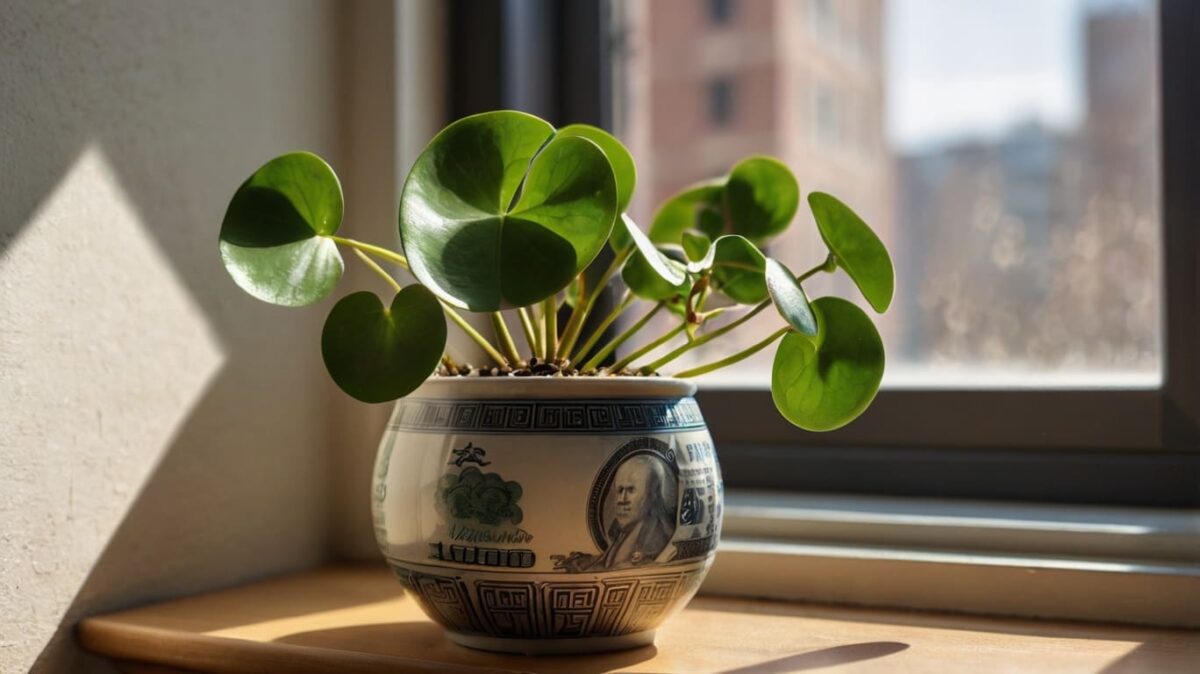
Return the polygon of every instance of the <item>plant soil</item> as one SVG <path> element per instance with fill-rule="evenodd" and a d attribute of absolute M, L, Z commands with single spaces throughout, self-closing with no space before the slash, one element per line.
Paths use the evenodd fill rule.
<path fill-rule="evenodd" d="M 637 370 L 624 369 L 619 372 L 611 372 L 603 369 L 580 372 L 570 361 L 563 359 L 556 359 L 552 361 L 543 361 L 535 357 L 515 368 L 510 366 L 478 367 L 468 364 L 460 364 L 453 366 L 448 366 L 444 363 L 437 368 L 435 375 L 441 377 L 573 377 L 619 376 L 660 376 L 656 373 L 646 375 Z"/>

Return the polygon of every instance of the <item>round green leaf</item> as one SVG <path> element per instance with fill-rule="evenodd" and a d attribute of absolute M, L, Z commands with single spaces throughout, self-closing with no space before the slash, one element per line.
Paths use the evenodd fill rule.
<path fill-rule="evenodd" d="M 682 246 L 688 259 L 687 266 L 687 272 L 694 274 L 699 274 L 712 267 L 715 255 L 716 249 L 711 240 L 705 234 L 699 233 L 684 232 Z"/>
<path fill-rule="evenodd" d="M 581 289 L 579 282 L 579 277 L 577 277 L 571 281 L 563 295 L 563 303 L 572 308 L 576 307 L 580 299 Z"/>
<path fill-rule="evenodd" d="M 536 303 L 566 287 L 594 258 L 610 235 L 617 212 L 616 187 L 612 168 L 603 151 L 592 141 L 576 136 L 553 137 L 554 131 L 547 122 L 521 112 L 501 111 L 467 117 L 442 130 L 418 158 L 403 188 L 400 211 L 400 235 L 414 275 L 425 285 L 449 303 L 475 311 L 490 311 Z M 520 187 L 517 203 L 511 202 Z"/>
<path fill-rule="evenodd" d="M 684 231 L 697 228 L 701 208 L 708 210 L 719 208 L 723 179 L 718 179 L 698 183 L 688 187 L 667 200 L 656 213 L 649 232 L 649 237 L 655 244 L 679 244 Z"/>
<path fill-rule="evenodd" d="M 558 130 L 558 136 L 577 136 L 585 138 L 597 144 L 608 159 L 614 172 L 617 190 L 617 210 L 621 213 L 626 211 L 631 200 L 636 184 L 636 165 L 628 149 L 616 138 L 607 132 L 597 127 L 585 124 L 572 124 Z"/>
<path fill-rule="evenodd" d="M 752 242 L 739 235 L 728 235 L 717 238 L 713 245 L 712 277 L 715 289 L 740 304 L 756 304 L 766 299 L 768 294 L 765 276 L 766 258 Z"/>
<path fill-rule="evenodd" d="M 621 229 L 626 230 L 626 234 L 636 247 L 637 251 L 643 261 L 668 284 L 672 286 L 679 286 L 684 283 L 686 270 L 679 264 L 660 252 L 648 238 L 627 215 L 621 214 Z"/>
<path fill-rule="evenodd" d="M 370 403 L 384 402 L 405 396 L 417 388 L 437 367 L 445 347 L 447 329 L 442 309 L 436 297 L 421 285 L 409 285 L 395 295 L 388 309 L 374 293 L 364 291 L 351 294 L 338 301 L 327 316 L 322 335 L 322 354 L 328 372 L 341 389 L 358 400 Z"/>
<path fill-rule="evenodd" d="M 736 164 L 730 174 L 724 188 L 724 198 L 732 233 L 740 234 L 756 242 L 762 242 L 784 231 L 795 216 L 799 202 L 799 187 L 795 177 L 786 165 L 771 157 L 750 157 Z"/>
<path fill-rule="evenodd" d="M 609 242 L 612 249 L 615 253 L 619 253 L 627 249 L 634 243 L 624 227 L 619 224 L 615 224 L 612 230 Z M 620 216 L 626 217 L 623 212 Z"/>
<path fill-rule="evenodd" d="M 841 201 L 826 193 L 814 192 L 809 195 L 808 200 L 822 238 L 837 260 L 837 264 L 844 269 L 876 312 L 883 313 L 889 307 L 894 291 L 894 268 L 886 247 L 864 221 Z"/>
<path fill-rule="evenodd" d="M 802 334 L 813 336 L 819 334 L 816 320 L 804 291 L 790 271 L 775 259 L 766 258 L 765 278 L 769 294 L 777 311 L 790 325 Z"/>
<path fill-rule="evenodd" d="M 703 233 L 691 231 L 686 231 L 682 233 L 681 244 L 690 262 L 700 262 L 706 258 L 711 248 L 712 242 L 710 238 Z"/>
<path fill-rule="evenodd" d="M 772 371 L 772 397 L 780 413 L 793 424 L 810 431 L 824 431 L 836 429 L 850 422 L 866 409 L 876 394 L 883 374 L 885 359 L 882 341 L 868 315 L 851 302 L 835 297 L 822 297 L 811 303 L 818 317 L 819 332 L 816 339 L 792 332 L 784 336 L 777 350 Z"/>
<path fill-rule="evenodd" d="M 683 263 L 667 258 L 656 250 L 654 255 L 660 259 L 660 263 L 666 265 L 671 271 L 673 276 L 679 279 L 679 283 L 671 283 L 658 269 L 658 264 L 653 265 L 649 263 L 646 256 L 639 250 L 634 252 L 622 269 L 622 279 L 631 292 L 638 297 L 653 301 L 667 300 L 679 295 L 686 294 L 689 288 Z"/>
<path fill-rule="evenodd" d="M 330 166 L 315 154 L 296 152 L 277 157 L 260 168 L 238 188 L 228 206 L 219 235 L 219 248 L 225 268 L 238 286 L 260 300 L 283 306 L 302 306 L 316 302 L 330 293 L 342 276 L 344 264 L 335 243 L 327 237 L 337 231 L 343 217 L 343 198 L 339 181 Z"/>
<path fill-rule="evenodd" d="M 702 205 L 697 211 L 696 216 L 696 229 L 706 236 L 711 239 L 715 239 L 725 233 L 727 228 L 727 222 L 721 206 L 717 204 Z"/>

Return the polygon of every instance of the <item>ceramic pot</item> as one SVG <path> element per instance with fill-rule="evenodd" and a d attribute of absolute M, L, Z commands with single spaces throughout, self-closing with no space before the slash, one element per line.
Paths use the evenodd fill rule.
<path fill-rule="evenodd" d="M 474 648 L 519 653 L 572 653 L 623 649 L 652 644 L 657 626 L 685 605 L 694 594 L 712 562 L 721 527 L 722 484 L 716 456 L 690 382 L 665 378 L 434 378 L 396 405 L 376 458 L 373 510 L 377 541 L 394 574 L 454 642 Z"/>

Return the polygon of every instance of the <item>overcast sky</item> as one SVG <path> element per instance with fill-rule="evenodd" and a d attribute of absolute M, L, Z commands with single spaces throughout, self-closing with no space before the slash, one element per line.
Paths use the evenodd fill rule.
<path fill-rule="evenodd" d="M 888 0 L 886 20 L 886 62 L 888 85 L 887 128 L 893 148 L 912 150 L 967 136 L 995 136 L 1019 122 L 1034 119 L 1062 129 L 1077 124 L 1083 111 L 1082 64 L 1082 22 L 1089 9 L 1103 6 L 1141 4 L 1140 0 Z"/>

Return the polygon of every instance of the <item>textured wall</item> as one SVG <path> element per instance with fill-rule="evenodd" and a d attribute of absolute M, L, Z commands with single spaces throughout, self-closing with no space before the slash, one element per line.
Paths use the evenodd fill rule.
<path fill-rule="evenodd" d="M 330 1 L 201 2 L 0 0 L 0 671 L 103 671 L 107 665 L 79 653 L 69 631 L 78 616 L 318 563 L 326 553 L 329 505 L 328 389 L 317 349 L 322 311 L 292 311 L 259 304 L 238 292 L 219 265 L 215 237 L 226 201 L 241 180 L 269 156 L 301 147 L 339 158 L 338 18 Z"/>

